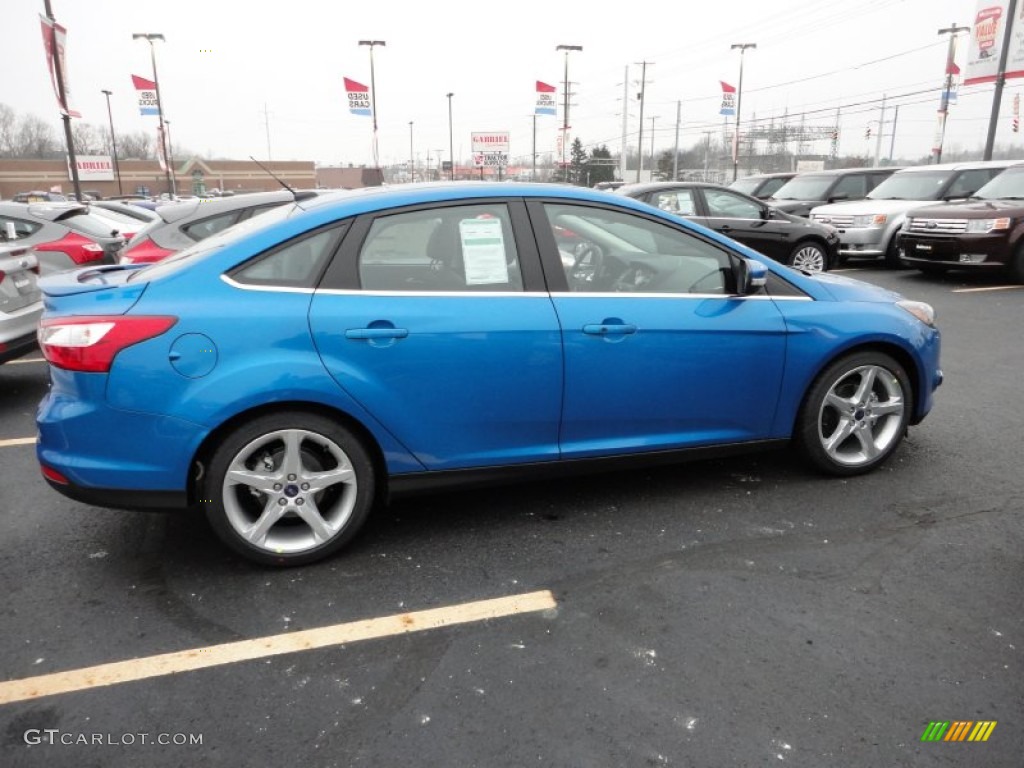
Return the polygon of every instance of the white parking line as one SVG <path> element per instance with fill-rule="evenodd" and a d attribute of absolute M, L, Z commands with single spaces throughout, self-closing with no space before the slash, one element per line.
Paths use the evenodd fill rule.
<path fill-rule="evenodd" d="M 47 361 L 43 358 L 29 358 L 27 359 L 19 359 L 8 361 L 7 365 L 23 364 L 32 363 L 44 363 Z"/>
<path fill-rule="evenodd" d="M 37 437 L 32 437 L 28 438 L 22 438 L 0 439 L 0 447 L 6 447 L 35 444 L 37 441 Z"/>
<path fill-rule="evenodd" d="M 1002 285 L 1000 286 L 994 286 L 971 288 L 952 289 L 952 293 L 962 293 L 985 292 L 1007 290 L 1015 290 L 1024 289 L 1024 285 Z"/>
<path fill-rule="evenodd" d="M 549 590 L 516 595 L 293 632 L 139 658 L 0 683 L 0 704 L 36 699 L 41 697 L 112 685 L 278 655 L 334 646 L 364 640 L 403 634 L 557 608 L 557 603 Z"/>

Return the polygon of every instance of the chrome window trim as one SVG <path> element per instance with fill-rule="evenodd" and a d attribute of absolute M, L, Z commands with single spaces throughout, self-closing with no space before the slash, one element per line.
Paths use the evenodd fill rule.
<path fill-rule="evenodd" d="M 237 281 L 225 274 L 221 274 L 220 279 L 228 285 L 237 289 L 251 291 L 276 292 L 310 294 L 314 293 L 315 289 L 284 286 L 260 285 L 254 285 L 242 283 Z"/>

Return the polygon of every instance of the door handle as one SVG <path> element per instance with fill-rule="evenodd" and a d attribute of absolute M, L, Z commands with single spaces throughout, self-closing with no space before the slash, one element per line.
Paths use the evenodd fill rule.
<path fill-rule="evenodd" d="M 409 335 L 408 329 L 388 327 L 372 328 L 366 328 L 350 329 L 345 332 L 346 338 L 357 340 L 392 339 L 398 339 L 405 338 Z"/>
<path fill-rule="evenodd" d="M 727 232 L 732 231 L 731 227 L 727 225 L 723 225 L 719 227 L 719 231 L 722 232 Z"/>
<path fill-rule="evenodd" d="M 603 323 L 601 324 L 587 324 L 583 326 L 583 330 L 584 334 L 605 336 L 610 335 L 629 335 L 635 333 L 637 329 L 635 325 L 631 324 L 613 324 Z"/>

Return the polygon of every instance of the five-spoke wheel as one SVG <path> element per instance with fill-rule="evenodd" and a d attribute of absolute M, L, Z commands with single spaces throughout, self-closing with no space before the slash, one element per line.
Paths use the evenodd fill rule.
<path fill-rule="evenodd" d="M 202 500 L 213 529 L 227 544 L 250 559 L 264 563 L 291 565 L 309 563 L 337 551 L 353 537 L 366 518 L 372 502 L 374 478 L 372 462 L 358 439 L 340 425 L 321 416 L 296 412 L 260 417 L 230 434 L 215 452 L 203 482 Z"/>

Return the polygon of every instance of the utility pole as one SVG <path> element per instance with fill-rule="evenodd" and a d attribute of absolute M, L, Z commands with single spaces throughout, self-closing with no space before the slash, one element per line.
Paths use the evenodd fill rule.
<path fill-rule="evenodd" d="M 650 169 L 652 176 L 652 182 L 654 179 L 654 174 L 657 170 L 656 161 L 654 140 L 655 136 L 655 122 L 660 116 L 650 116 L 651 126 L 651 136 L 650 140 L 651 148 L 651 158 Z"/>
<path fill-rule="evenodd" d="M 81 193 L 77 162 L 71 127 L 68 100 L 65 89 L 64 76 L 58 44 L 55 19 L 53 14 L 50 0 L 44 0 L 46 16 L 49 22 L 47 34 L 49 35 L 50 44 L 49 49 L 58 92 L 59 103 L 64 129 L 73 186 L 76 200 L 81 201 Z"/>
<path fill-rule="evenodd" d="M 413 140 L 413 131 L 414 121 L 409 121 L 410 141 L 410 183 L 415 182 L 415 160 L 413 148 L 414 147 Z"/>
<path fill-rule="evenodd" d="M 946 65 L 945 87 L 940 100 L 938 138 L 937 146 L 935 150 L 935 164 L 941 163 L 946 123 L 948 118 L 949 100 L 952 88 L 953 69 L 954 65 L 956 36 L 961 32 L 970 31 L 969 27 L 960 27 L 954 22 L 950 27 L 938 30 L 939 35 L 948 34 L 949 38 Z"/>
<path fill-rule="evenodd" d="M 373 152 L 375 165 L 381 180 L 383 179 L 379 158 L 378 127 L 378 117 L 376 103 L 376 95 L 374 61 L 373 50 L 376 46 L 386 47 L 386 41 L 378 40 L 360 40 L 357 45 L 369 47 L 370 72 L 371 76 L 371 108 L 373 124 Z"/>
<path fill-rule="evenodd" d="M 638 166 L 636 180 L 638 184 L 641 180 L 641 175 L 643 163 L 642 138 L 643 136 L 643 118 L 645 97 L 646 79 L 646 66 L 654 62 L 643 61 L 638 63 L 641 67 L 641 73 L 640 90 L 638 97 L 640 102 L 638 142 Z"/>
<path fill-rule="evenodd" d="M 622 129 L 620 159 L 620 179 L 625 181 L 627 170 L 627 142 L 628 120 L 629 90 L 629 68 L 627 64 L 625 71 L 623 85 L 624 90 L 622 102 Z"/>
<path fill-rule="evenodd" d="M 894 115 L 892 123 L 892 128 L 889 155 L 890 164 L 893 159 L 895 138 L 896 134 L 896 129 L 898 118 L 898 113 L 899 105 L 896 105 L 894 109 Z"/>
<path fill-rule="evenodd" d="M 568 166 L 566 162 L 566 156 L 568 140 L 568 133 L 571 126 L 569 121 L 570 107 L 570 96 L 571 82 L 569 79 L 569 72 L 568 65 L 570 51 L 577 51 L 582 52 L 583 47 L 578 45 L 556 45 L 556 51 L 560 50 L 565 52 L 564 59 L 563 104 L 562 149 L 562 165 L 566 180 L 568 179 Z"/>
<path fill-rule="evenodd" d="M 744 43 L 740 44 L 732 44 L 731 49 L 740 49 L 740 63 L 735 126 L 735 133 L 733 143 L 733 181 L 736 181 L 738 177 L 738 168 L 740 145 L 740 125 L 743 85 L 743 70 L 744 54 L 746 49 L 756 49 L 756 43 Z"/>
<path fill-rule="evenodd" d="M 105 95 L 108 109 L 108 117 L 110 129 L 113 157 L 113 161 L 115 169 L 118 186 L 119 195 L 123 195 L 122 181 L 120 172 L 115 133 L 110 102 L 110 98 L 112 91 L 104 89 L 100 91 Z"/>
<path fill-rule="evenodd" d="M 532 157 L 531 182 L 536 182 L 536 175 L 537 155 L 536 148 L 537 126 L 537 120 L 536 122 L 537 115 L 535 111 L 532 116 Z"/>
<path fill-rule="evenodd" d="M 678 181 L 678 166 L 679 144 L 679 138 L 681 118 L 681 101 L 677 100 L 677 110 L 675 130 L 675 138 L 673 154 L 673 166 L 672 181 Z"/>
<path fill-rule="evenodd" d="M 877 167 L 880 161 L 881 144 L 882 136 L 884 130 L 885 118 L 885 110 L 886 94 L 883 94 L 881 102 L 881 107 L 878 130 L 876 138 L 874 161 L 873 165 Z"/>

